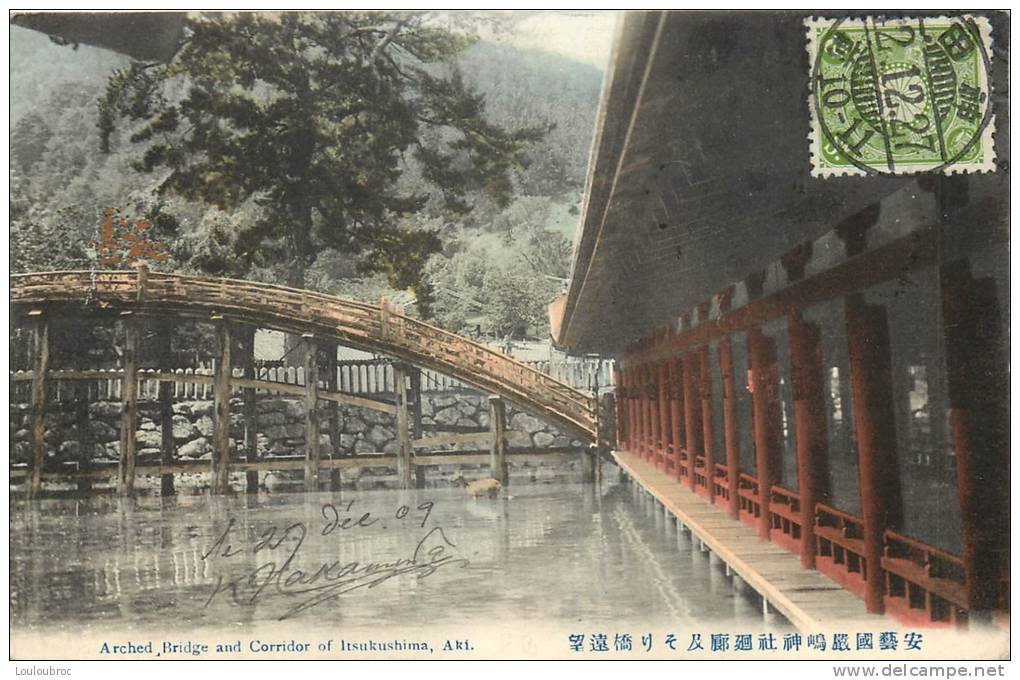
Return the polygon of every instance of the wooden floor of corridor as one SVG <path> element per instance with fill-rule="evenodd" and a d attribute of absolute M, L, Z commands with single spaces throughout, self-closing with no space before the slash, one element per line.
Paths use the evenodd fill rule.
<path fill-rule="evenodd" d="M 819 572 L 802 568 L 799 557 L 770 542 L 761 539 L 755 530 L 729 517 L 725 510 L 709 502 L 635 454 L 625 451 L 614 451 L 613 456 L 622 469 L 636 482 L 642 486 L 699 539 L 716 556 L 797 628 L 804 632 L 844 628 L 849 621 L 872 626 L 888 620 L 883 617 L 867 613 L 862 601 Z"/>

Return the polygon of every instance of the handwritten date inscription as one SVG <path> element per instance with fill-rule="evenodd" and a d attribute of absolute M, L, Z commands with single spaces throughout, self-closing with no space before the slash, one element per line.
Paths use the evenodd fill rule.
<path fill-rule="evenodd" d="M 302 564 L 302 549 L 318 527 L 319 540 L 343 539 L 344 534 L 385 528 L 388 517 L 354 511 L 355 500 L 338 506 L 328 502 L 321 507 L 322 525 L 317 527 L 305 522 L 295 522 L 285 526 L 272 525 L 258 530 L 242 528 L 235 517 L 230 517 L 225 528 L 201 556 L 203 560 L 221 562 L 226 566 L 239 565 L 250 559 L 257 565 L 251 569 L 243 568 L 240 576 L 219 575 L 203 607 L 207 608 L 226 592 L 236 604 L 254 605 L 269 593 L 285 596 L 291 601 L 279 620 L 288 619 L 353 591 L 374 588 L 393 579 L 404 576 L 422 580 L 444 569 L 468 567 L 470 561 L 455 554 L 456 546 L 439 525 L 427 528 L 435 503 L 429 500 L 415 507 L 400 505 L 391 517 L 424 532 L 411 551 L 401 556 L 355 561 L 340 559 Z"/>

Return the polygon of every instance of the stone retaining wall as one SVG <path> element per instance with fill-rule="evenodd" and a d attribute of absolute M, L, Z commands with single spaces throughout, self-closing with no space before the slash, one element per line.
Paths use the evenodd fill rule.
<path fill-rule="evenodd" d="M 302 399 L 260 396 L 258 402 L 258 449 L 260 454 L 286 455 L 303 453 L 305 408 Z M 423 436 L 431 436 L 446 431 L 464 432 L 486 430 L 489 425 L 488 398 L 480 393 L 422 393 Z M 391 414 L 358 407 L 339 405 L 340 433 L 335 455 L 371 453 L 396 453 L 395 417 Z M 210 459 L 212 454 L 213 404 L 211 400 L 174 402 L 173 432 L 178 457 L 186 459 Z M 507 404 L 508 443 L 511 450 L 534 450 L 583 446 L 582 442 L 562 433 L 533 416 Z M 50 404 L 46 419 L 47 455 L 63 460 L 77 460 L 78 440 L 73 402 Z M 90 403 L 89 412 L 95 460 L 118 460 L 119 454 L 120 402 Z M 160 458 L 161 437 L 158 402 L 139 402 L 139 426 L 136 434 L 138 464 L 157 462 Z M 30 456 L 30 412 L 28 404 L 12 404 L 10 421 L 11 462 L 26 463 Z M 237 450 L 242 446 L 241 398 L 232 399 L 232 432 Z M 322 455 L 327 458 L 333 447 L 328 431 L 328 407 L 324 404 L 320 409 Z M 486 448 L 475 444 L 458 447 L 464 449 Z M 443 447 L 456 450 L 457 446 Z"/>

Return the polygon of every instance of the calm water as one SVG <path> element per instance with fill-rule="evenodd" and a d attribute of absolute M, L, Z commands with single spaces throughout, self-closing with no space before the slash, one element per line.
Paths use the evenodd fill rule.
<path fill-rule="evenodd" d="M 261 495 L 256 498 L 192 496 L 122 500 L 106 497 L 11 504 L 11 619 L 14 629 L 92 633 L 125 628 L 137 631 L 193 630 L 229 626 L 239 629 L 282 619 L 351 625 L 399 623 L 413 625 L 528 620 L 556 623 L 642 621 L 680 626 L 761 619 L 759 602 L 736 591 L 721 571 L 650 504 L 634 494 L 631 484 L 609 481 L 599 488 L 580 484 L 543 484 L 512 488 L 510 499 L 471 499 L 460 489 Z"/>

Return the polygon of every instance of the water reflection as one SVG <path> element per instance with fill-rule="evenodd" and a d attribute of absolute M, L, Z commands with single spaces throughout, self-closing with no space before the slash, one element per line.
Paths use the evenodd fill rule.
<path fill-rule="evenodd" d="M 410 568 L 391 577 L 376 570 L 373 584 L 325 597 L 320 604 L 295 614 L 322 623 L 429 625 L 528 619 L 550 622 L 640 622 L 678 625 L 756 619 L 758 604 L 734 590 L 719 564 L 713 564 L 644 493 L 636 500 L 630 484 L 607 482 L 601 488 L 577 484 L 538 485 L 514 488 L 510 499 L 474 501 L 457 489 L 292 495 L 69 500 L 59 499 L 11 504 L 11 624 L 16 628 L 90 632 L 117 627 L 143 631 L 244 625 L 277 620 L 300 603 L 289 590 L 314 577 L 320 585 L 356 561 L 360 570 L 372 563 L 401 564 L 416 554 L 420 541 L 429 540 L 418 556 L 441 546 L 441 554 L 470 564 L 436 570 L 425 578 Z M 283 565 L 277 584 L 252 597 L 264 577 Z M 338 517 L 350 517 L 347 528 L 339 528 Z"/>

